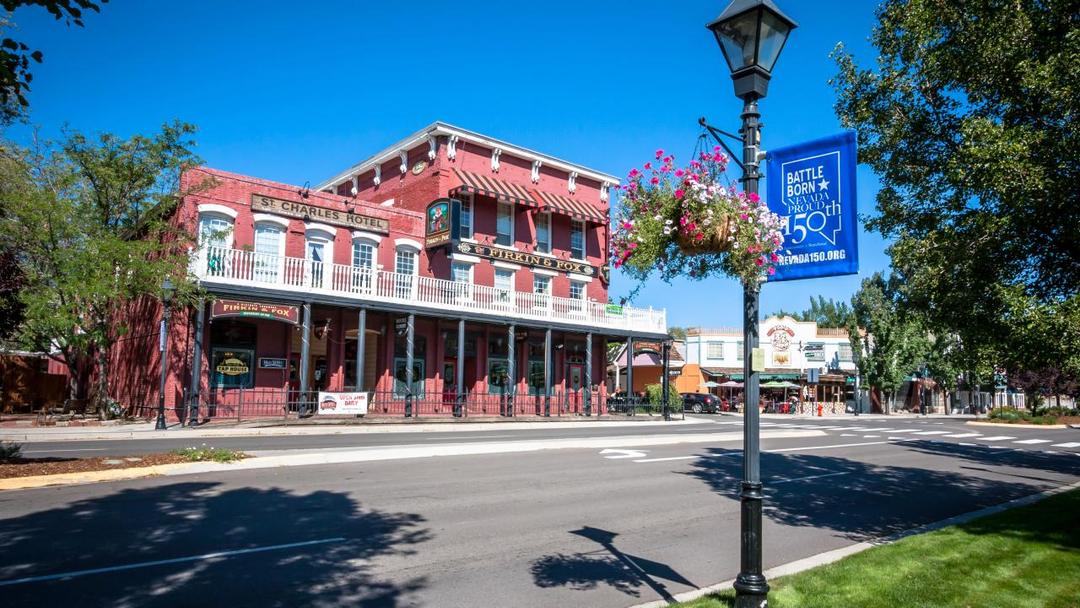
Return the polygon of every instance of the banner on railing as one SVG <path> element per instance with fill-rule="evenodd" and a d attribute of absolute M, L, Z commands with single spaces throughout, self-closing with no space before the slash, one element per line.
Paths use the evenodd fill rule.
<path fill-rule="evenodd" d="M 318 404 L 317 413 L 321 415 L 366 415 L 368 411 L 368 394 L 364 392 L 320 392 L 318 394 Z"/>

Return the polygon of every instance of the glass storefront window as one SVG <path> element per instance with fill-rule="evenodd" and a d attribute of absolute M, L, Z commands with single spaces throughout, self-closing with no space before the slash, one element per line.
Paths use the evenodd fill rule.
<path fill-rule="evenodd" d="M 489 393 L 494 394 L 508 394 L 510 384 L 508 360 L 500 357 L 499 359 L 489 359 L 488 364 L 488 377 Z"/>
<path fill-rule="evenodd" d="M 212 388 L 228 389 L 233 388 L 252 388 L 254 376 L 254 350 L 214 347 L 211 351 L 211 384 Z"/>
<path fill-rule="evenodd" d="M 404 357 L 395 357 L 395 378 L 393 396 L 397 399 L 403 399 L 407 393 L 406 360 Z M 412 397 L 421 399 L 424 395 L 425 363 L 423 359 L 414 359 L 413 364 L 413 384 Z"/>

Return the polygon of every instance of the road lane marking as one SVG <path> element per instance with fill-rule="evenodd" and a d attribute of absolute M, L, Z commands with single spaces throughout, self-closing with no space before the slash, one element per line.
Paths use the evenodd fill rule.
<path fill-rule="evenodd" d="M 1013 443 L 1029 445 L 1031 444 L 1050 443 L 1051 440 L 1039 439 L 1029 439 L 1016 441 Z"/>
<path fill-rule="evenodd" d="M 832 473 L 803 477 L 799 478 L 783 479 L 772 481 L 766 481 L 766 484 L 771 485 L 776 485 L 791 482 L 793 482 L 810 480 L 849 474 L 846 472 L 836 472 Z"/>
<path fill-rule="evenodd" d="M 980 445 L 979 444 L 963 442 L 959 442 L 958 445 L 962 446 L 971 447 L 977 447 Z"/>
<path fill-rule="evenodd" d="M 914 429 L 899 429 L 891 431 L 893 433 L 909 433 L 916 432 L 916 430 Z"/>
<path fill-rule="evenodd" d="M 960 433 L 958 434 L 954 434 L 946 435 L 946 437 L 953 438 L 962 438 L 977 437 L 982 435 L 979 433 Z"/>
<path fill-rule="evenodd" d="M 609 449 L 600 450 L 600 455 L 602 455 L 608 459 L 618 459 L 641 458 L 646 457 L 646 452 L 639 450 L 617 449 Z"/>
<path fill-rule="evenodd" d="M 893 429 L 886 427 L 876 427 L 874 428 L 870 428 L 862 429 L 866 432 L 891 432 Z"/>
<path fill-rule="evenodd" d="M 742 453 L 740 452 L 728 452 L 720 454 L 698 455 L 654 458 L 633 460 L 636 463 L 645 463 L 671 461 L 692 459 L 699 458 L 716 458 L 737 455 Z"/>
<path fill-rule="evenodd" d="M 1054 444 L 1050 447 L 1072 448 L 1080 447 L 1080 442 L 1068 442 L 1066 443 Z"/>
<path fill-rule="evenodd" d="M 1016 437 L 1010 436 L 995 436 L 991 437 L 984 437 L 979 440 L 983 441 L 998 441 L 1016 439 Z"/>
<path fill-rule="evenodd" d="M 854 437 L 858 435 L 851 433 L 850 433 L 843 433 L 839 436 L 844 437 Z"/>
<path fill-rule="evenodd" d="M 871 434 L 869 435 L 863 435 L 863 438 L 879 438 L 882 436 L 880 435 Z"/>
<path fill-rule="evenodd" d="M 193 556 L 143 562 L 114 566 L 73 571 L 56 574 L 18 578 L 4 581 L 0 581 L 0 586 L 7 586 L 28 583 L 71 578 L 88 575 L 128 570 L 195 561 L 199 561 L 233 556 L 323 544 L 341 542 L 345 542 L 344 536 L 325 539 L 226 551 L 216 552 Z"/>
<path fill-rule="evenodd" d="M 921 431 L 913 433 L 915 435 L 921 435 L 925 436 L 930 435 L 944 435 L 949 433 L 951 431 Z"/>
<path fill-rule="evenodd" d="M 850 447 L 855 447 L 873 445 L 879 445 L 893 443 L 889 441 L 878 441 L 874 442 L 868 442 L 841 444 L 818 446 L 812 446 L 762 450 L 764 452 L 776 453 L 796 451 L 817 450 Z"/>

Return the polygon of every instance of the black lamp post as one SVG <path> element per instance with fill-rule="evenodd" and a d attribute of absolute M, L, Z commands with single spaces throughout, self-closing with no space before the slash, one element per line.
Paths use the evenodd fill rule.
<path fill-rule="evenodd" d="M 715 36 L 731 71 L 736 96 L 743 101 L 741 134 L 743 145 L 742 182 L 745 193 L 757 193 L 759 180 L 760 116 L 756 101 L 766 95 L 771 72 L 790 32 L 797 24 L 781 12 L 772 0 L 734 0 L 708 27 Z M 759 302 L 760 284 L 744 282 L 744 377 L 745 383 L 743 480 L 741 486 L 741 568 L 734 584 L 737 608 L 758 608 L 765 605 L 769 588 L 762 570 L 762 488 L 760 473 L 759 393 L 759 376 L 753 369 L 753 352 L 759 344 Z"/>
<path fill-rule="evenodd" d="M 174 290 L 174 286 L 167 276 L 161 285 L 162 293 L 163 316 L 160 330 L 159 349 L 161 357 L 161 374 L 157 417 L 155 430 L 163 430 L 167 428 L 165 416 L 165 396 L 167 373 L 168 339 L 168 332 L 170 316 L 170 307 Z"/>

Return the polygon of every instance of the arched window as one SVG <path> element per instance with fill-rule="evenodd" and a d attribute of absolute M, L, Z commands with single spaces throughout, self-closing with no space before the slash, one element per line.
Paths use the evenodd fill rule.
<path fill-rule="evenodd" d="M 198 207 L 199 218 L 198 237 L 198 248 L 201 268 L 205 269 L 207 276 L 228 277 L 232 265 L 233 229 L 237 212 L 229 207 L 216 204 L 203 204 Z"/>
<path fill-rule="evenodd" d="M 255 214 L 254 219 L 255 232 L 254 237 L 254 279 L 260 282 L 276 284 L 282 277 L 284 264 L 285 234 L 289 223 L 287 219 L 272 215 L 262 214 Z"/>
<path fill-rule="evenodd" d="M 374 277 L 377 270 L 378 247 L 381 237 L 375 234 L 361 231 L 353 231 L 351 287 L 353 292 L 370 293 L 374 282 Z"/>

